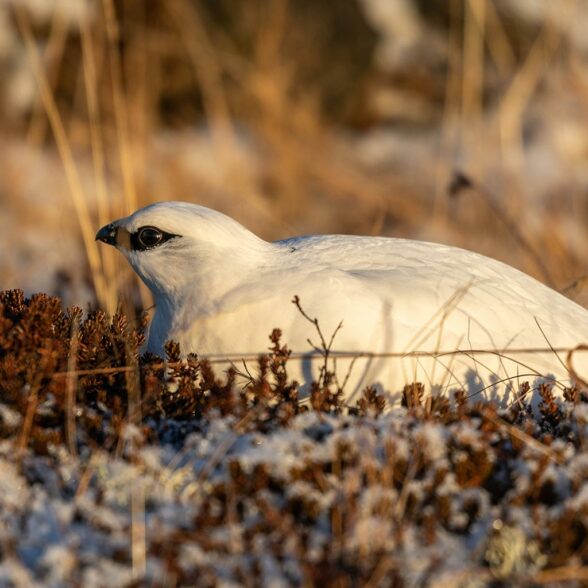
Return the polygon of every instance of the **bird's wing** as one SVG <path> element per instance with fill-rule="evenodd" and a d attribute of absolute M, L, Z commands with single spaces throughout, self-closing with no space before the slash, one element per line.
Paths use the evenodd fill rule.
<path fill-rule="evenodd" d="M 465 319 L 468 323 L 471 343 L 477 345 L 510 345 L 567 344 L 578 339 L 578 332 L 586 332 L 588 341 L 588 321 L 585 309 L 513 267 L 473 252 L 434 243 L 391 238 L 368 238 L 349 236 L 313 236 L 278 242 L 292 260 L 289 275 L 305 284 L 318 280 L 336 279 L 345 281 L 344 290 L 353 282 L 389 305 L 394 311 L 394 322 L 405 325 L 407 330 L 421 328 L 425 320 L 444 322 L 445 328 L 462 332 Z M 314 268 L 313 272 L 305 271 L 310 267 Z"/>

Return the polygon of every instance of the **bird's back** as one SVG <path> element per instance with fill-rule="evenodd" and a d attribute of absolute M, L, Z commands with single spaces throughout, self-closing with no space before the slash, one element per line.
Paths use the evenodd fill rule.
<path fill-rule="evenodd" d="M 336 235 L 303 237 L 276 242 L 277 246 L 290 255 L 291 261 L 283 269 L 284 273 L 292 274 L 294 279 L 309 276 L 311 283 L 339 273 L 351 279 L 358 278 L 366 288 L 393 303 L 404 299 L 424 297 L 441 305 L 461 291 L 470 309 L 480 317 L 514 314 L 518 319 L 510 322 L 511 328 L 524 327 L 530 315 L 562 329 L 577 333 L 588 330 L 588 311 L 574 302 L 526 274 L 506 264 L 473 252 L 450 246 L 428 242 L 394 238 Z M 417 315 L 422 315 L 423 307 Z"/>
<path fill-rule="evenodd" d="M 306 313 L 317 319 L 329 336 L 341 320 L 344 325 L 334 340 L 334 350 L 358 350 L 387 354 L 405 354 L 405 358 L 385 358 L 373 361 L 359 385 L 370 384 L 369 378 L 398 390 L 415 379 L 442 388 L 464 388 L 473 393 L 487 387 L 496 391 L 493 381 L 506 380 L 515 390 L 525 377 L 532 385 L 537 376 L 552 376 L 568 381 L 564 353 L 557 354 L 549 348 L 570 348 L 588 340 L 588 311 L 529 276 L 503 263 L 459 248 L 424 242 L 399 239 L 344 236 L 312 236 L 281 241 L 274 244 L 283 252 L 281 264 L 275 268 L 271 282 L 276 288 L 271 306 L 279 307 L 275 295 L 280 294 L 282 308 L 293 295 L 298 295 Z M 282 310 L 289 344 L 297 351 L 308 349 L 307 338 L 312 337 L 312 327 L 292 310 Z M 423 358 L 422 352 L 437 354 L 434 359 Z"/>

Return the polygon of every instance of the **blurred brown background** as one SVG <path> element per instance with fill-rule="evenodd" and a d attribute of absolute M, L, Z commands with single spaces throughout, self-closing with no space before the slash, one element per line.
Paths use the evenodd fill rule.
<path fill-rule="evenodd" d="M 411 237 L 455 244 L 507 261 L 583 302 L 588 302 L 583 276 L 587 273 L 588 181 L 588 0 L 251 0 L 3 0 L 0 9 L 0 287 L 57 293 L 69 304 L 95 301 L 113 311 L 119 297 L 138 291 L 133 277 L 116 251 L 94 244 L 94 232 L 103 224 L 152 201 L 175 199 L 192 201 L 227 212 L 267 240 L 299 234 L 336 232 Z"/>

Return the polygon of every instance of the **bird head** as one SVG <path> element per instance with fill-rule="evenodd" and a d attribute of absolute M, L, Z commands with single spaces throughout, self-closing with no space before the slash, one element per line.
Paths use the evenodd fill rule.
<path fill-rule="evenodd" d="M 134 270 L 156 296 L 175 297 L 187 287 L 197 289 L 200 282 L 208 281 L 210 286 L 214 285 L 215 277 L 221 270 L 225 279 L 231 275 L 232 266 L 236 264 L 244 265 L 258 252 L 269 245 L 229 217 L 219 212 L 194 204 L 179 202 L 162 202 L 147 206 L 124 218 L 115 221 L 101 228 L 96 235 L 96 239 L 115 247 L 125 256 Z"/>

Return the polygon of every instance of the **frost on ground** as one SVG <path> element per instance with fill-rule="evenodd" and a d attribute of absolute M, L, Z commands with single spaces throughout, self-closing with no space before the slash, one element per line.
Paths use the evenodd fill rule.
<path fill-rule="evenodd" d="M 369 390 L 355 407 L 343 407 L 328 379 L 313 390 L 309 408 L 298 405 L 296 388 L 287 379 L 287 352 L 275 332 L 267 358 L 260 359 L 260 374 L 244 391 L 215 377 L 210 366 L 194 357 L 180 361 L 178 347 L 170 343 L 166 365 L 157 357 L 138 357 L 142 336 L 121 314 L 110 319 L 98 312 L 84 319 L 78 310 L 62 311 L 59 300 L 40 295 L 26 301 L 20 292 L 3 292 L 0 303 L 0 586 L 269 585 L 477 586 L 567 582 L 579 586 L 585 581 L 588 552 L 588 397 L 580 390 L 570 390 L 558 401 L 545 389 L 536 415 L 522 402 L 504 411 L 459 397 L 423 405 L 420 386 L 406 391 L 406 406 L 385 415 L 374 392 Z M 143 397 L 139 408 L 131 402 L 139 388 Z"/>

